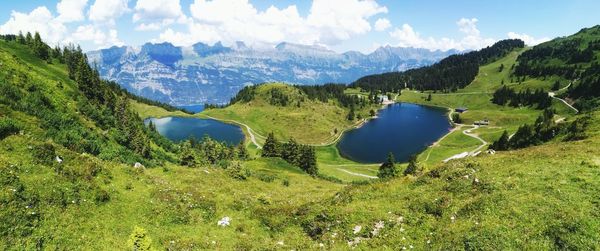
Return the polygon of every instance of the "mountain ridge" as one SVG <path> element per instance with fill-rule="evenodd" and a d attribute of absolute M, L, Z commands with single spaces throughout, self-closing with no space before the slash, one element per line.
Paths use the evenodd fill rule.
<path fill-rule="evenodd" d="M 90 63 L 96 65 L 103 78 L 117 82 L 130 92 L 150 99 L 175 105 L 183 105 L 207 103 L 225 103 L 244 86 L 266 82 L 283 82 L 299 84 L 349 83 L 365 75 L 376 73 L 402 71 L 432 64 L 449 55 L 460 53 L 456 50 L 442 51 L 432 51 L 424 49 L 383 46 L 369 54 L 353 51 L 339 53 L 317 45 L 305 45 L 283 42 L 273 46 L 248 46 L 242 40 L 229 47 L 219 42 L 212 45 L 197 43 L 191 46 L 175 46 L 169 42 L 157 43 L 146 43 L 140 47 L 132 46 L 112 47 L 87 53 Z"/>

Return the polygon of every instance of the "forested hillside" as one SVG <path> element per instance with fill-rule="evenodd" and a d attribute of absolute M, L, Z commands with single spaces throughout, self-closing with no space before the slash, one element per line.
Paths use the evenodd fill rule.
<path fill-rule="evenodd" d="M 500 41 L 489 47 L 484 48 L 480 50 L 457 55 L 452 55 L 430 66 L 413 69 L 402 72 L 394 72 L 368 76 L 361 78 L 354 82 L 351 86 L 360 88 L 371 91 L 374 90 L 380 90 L 386 92 L 396 92 L 401 89 L 408 88 L 419 90 L 435 90 L 445 92 L 455 91 L 468 85 L 473 81 L 479 70 L 479 66 L 489 63 L 502 57 L 517 48 L 522 48 L 525 46 L 523 41 L 514 39 Z"/>
<path fill-rule="evenodd" d="M 600 98 L 600 26 L 595 26 L 590 28 L 584 28 L 577 33 L 571 36 L 559 38 L 553 40 L 536 46 L 522 54 L 518 59 L 518 64 L 515 68 L 515 75 L 522 77 L 546 78 L 554 76 L 558 76 L 569 81 L 573 81 L 573 85 L 568 87 L 568 92 L 562 96 L 573 100 L 577 100 L 574 105 L 581 110 L 588 110 L 600 105 L 599 96 Z"/>

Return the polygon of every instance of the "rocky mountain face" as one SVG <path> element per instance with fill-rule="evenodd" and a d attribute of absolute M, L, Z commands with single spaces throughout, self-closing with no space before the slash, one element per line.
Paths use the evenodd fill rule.
<path fill-rule="evenodd" d="M 131 92 L 151 99 L 176 105 L 183 105 L 209 103 L 227 103 L 243 86 L 265 82 L 282 82 L 298 84 L 348 83 L 366 75 L 388 72 L 400 71 L 432 64 L 457 51 L 433 51 L 411 48 L 381 47 L 367 55 L 353 51 L 340 54 L 322 47 L 282 43 L 276 46 L 248 47 L 241 41 L 229 47 L 224 46 L 220 43 L 210 45 L 199 43 L 189 47 L 178 47 L 168 43 L 153 44 L 148 43 L 140 47 L 114 47 L 87 53 L 90 62 L 96 65 L 102 77 L 115 81 Z"/>

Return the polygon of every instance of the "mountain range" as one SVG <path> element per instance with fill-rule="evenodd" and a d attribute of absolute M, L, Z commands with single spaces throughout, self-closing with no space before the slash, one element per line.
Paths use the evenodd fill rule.
<path fill-rule="evenodd" d="M 228 102 L 243 86 L 266 82 L 284 82 L 303 85 L 334 82 L 339 83 L 349 83 L 363 76 L 377 73 L 402 71 L 432 64 L 459 51 L 432 51 L 424 49 L 383 46 L 368 54 L 353 51 L 338 53 L 323 47 L 302 45 L 283 42 L 275 46 L 248 46 L 242 42 L 237 42 L 231 46 L 225 46 L 219 42 L 212 45 L 197 43 L 191 46 L 175 46 L 167 42 L 155 44 L 147 43 L 140 47 L 129 46 L 117 47 L 88 52 L 89 62 L 97 68 L 103 78 L 114 81 L 132 93 L 154 100 L 175 105 L 184 105 L 210 103 L 222 104 Z"/>

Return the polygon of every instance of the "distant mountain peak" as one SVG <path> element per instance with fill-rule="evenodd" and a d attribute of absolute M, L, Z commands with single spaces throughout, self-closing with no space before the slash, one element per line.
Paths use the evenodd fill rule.
<path fill-rule="evenodd" d="M 385 45 L 369 54 L 365 54 L 355 51 L 349 51 L 341 54 L 319 45 L 306 45 L 283 42 L 276 45 L 263 43 L 254 43 L 248 47 L 243 41 L 238 41 L 227 47 L 220 42 L 210 45 L 200 42 L 188 47 L 175 46 L 170 43 L 147 43 L 139 47 L 114 47 L 88 53 L 91 62 L 97 63 L 102 76 L 115 81 L 133 93 L 152 99 L 178 105 L 205 103 L 225 103 L 245 85 L 266 82 L 284 82 L 298 84 L 321 84 L 331 82 L 348 83 L 366 75 L 388 72 L 402 71 L 435 63 L 451 53 L 433 52 L 424 49 L 402 48 Z"/>

